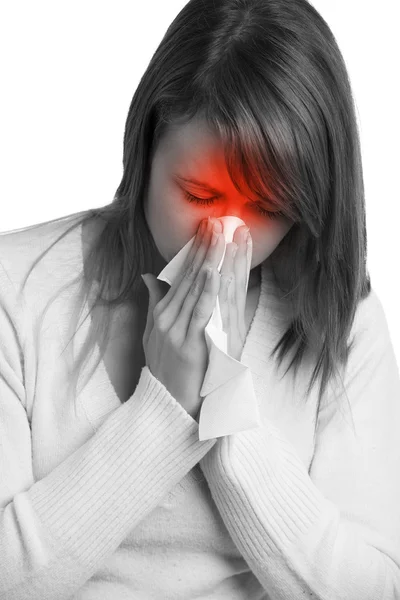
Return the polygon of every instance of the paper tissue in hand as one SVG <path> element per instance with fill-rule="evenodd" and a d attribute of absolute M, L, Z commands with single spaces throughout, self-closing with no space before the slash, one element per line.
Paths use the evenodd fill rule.
<path fill-rule="evenodd" d="M 208 366 L 200 393 L 203 398 L 199 419 L 199 440 L 202 441 L 252 429 L 260 425 L 260 417 L 250 369 L 246 365 L 230 356 L 227 352 L 227 334 L 223 331 L 219 300 L 217 296 L 215 308 L 205 329 L 205 336 L 209 354 Z M 195 237 L 195 236 L 183 247 L 158 275 L 157 279 L 164 281 L 171 285 L 176 277 L 184 267 L 185 261 Z M 225 216 L 219 218 L 222 224 L 225 241 L 225 249 L 218 268 L 219 273 L 222 266 L 226 250 L 226 245 L 233 241 L 233 236 L 236 229 L 246 224 L 239 218 L 234 216 Z M 246 284 L 247 289 L 249 279 L 251 260 L 251 253 L 247 260 L 248 270 Z"/>

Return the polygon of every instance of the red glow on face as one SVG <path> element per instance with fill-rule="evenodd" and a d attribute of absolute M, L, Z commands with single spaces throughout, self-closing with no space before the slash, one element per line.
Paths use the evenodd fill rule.
<path fill-rule="evenodd" d="M 279 212 L 272 193 L 260 198 L 250 190 L 241 163 L 233 172 L 240 190 L 236 188 L 228 170 L 223 146 L 218 136 L 203 120 L 194 119 L 184 125 L 170 126 L 162 138 L 153 157 L 148 192 L 145 205 L 147 222 L 162 259 L 168 262 L 196 233 L 201 222 L 208 217 L 219 218 L 231 216 L 236 217 L 249 227 L 252 246 L 252 268 L 258 265 L 272 253 L 292 225 L 291 221 Z"/>
<path fill-rule="evenodd" d="M 173 177 L 181 189 L 187 201 L 193 205 L 195 209 L 202 211 L 202 218 L 207 215 L 218 217 L 231 215 L 241 218 L 244 222 L 267 218 L 275 219 L 282 215 L 266 199 L 263 203 L 251 193 L 246 183 L 240 178 L 240 184 L 243 194 L 236 189 L 225 167 L 218 170 L 214 167 L 211 171 L 206 169 L 195 175 L 187 174 L 185 169 L 184 174 L 176 173 Z"/>

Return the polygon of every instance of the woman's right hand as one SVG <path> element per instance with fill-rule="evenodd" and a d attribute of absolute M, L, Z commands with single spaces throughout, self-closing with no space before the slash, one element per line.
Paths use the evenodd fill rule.
<path fill-rule="evenodd" d="M 221 260 L 225 247 L 221 222 L 216 219 L 209 221 L 205 218 L 200 224 L 194 241 L 185 262 L 185 267 L 176 279 L 164 297 L 159 285 L 159 280 L 152 274 L 145 275 L 150 297 L 145 332 L 143 338 L 143 344 L 146 360 L 146 364 L 154 376 L 167 388 L 170 393 L 195 420 L 203 403 L 200 393 L 208 363 L 208 351 L 204 331 L 215 307 L 220 285 L 220 278 L 217 268 Z M 216 225 L 218 233 L 215 245 L 211 245 L 213 221 Z M 211 275 L 210 279 L 206 279 L 208 269 Z"/>

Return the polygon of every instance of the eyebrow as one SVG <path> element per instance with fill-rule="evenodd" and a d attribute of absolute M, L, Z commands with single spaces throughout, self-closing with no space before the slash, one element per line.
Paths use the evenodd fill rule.
<path fill-rule="evenodd" d="M 222 193 L 217 189 L 213 187 L 208 184 L 195 179 L 196 178 L 186 178 L 178 175 L 174 176 L 179 180 L 187 183 L 191 183 L 197 186 L 207 190 L 216 195 L 222 195 Z"/>

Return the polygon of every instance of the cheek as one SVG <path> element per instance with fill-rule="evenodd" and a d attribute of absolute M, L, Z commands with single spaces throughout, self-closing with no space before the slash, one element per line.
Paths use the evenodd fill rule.
<path fill-rule="evenodd" d="M 294 224 L 286 219 L 280 219 L 278 220 L 274 220 L 269 222 L 268 226 L 263 229 L 259 236 L 253 243 L 253 253 L 259 255 L 261 261 L 266 259 L 275 249 Z"/>
<path fill-rule="evenodd" d="M 174 220 L 165 220 L 163 225 L 161 222 L 159 225 L 159 238 L 163 257 L 169 262 L 192 238 L 196 236 L 197 230 L 199 224 L 198 219 L 194 222 L 188 219 L 182 220 L 182 215 L 175 215 Z"/>

